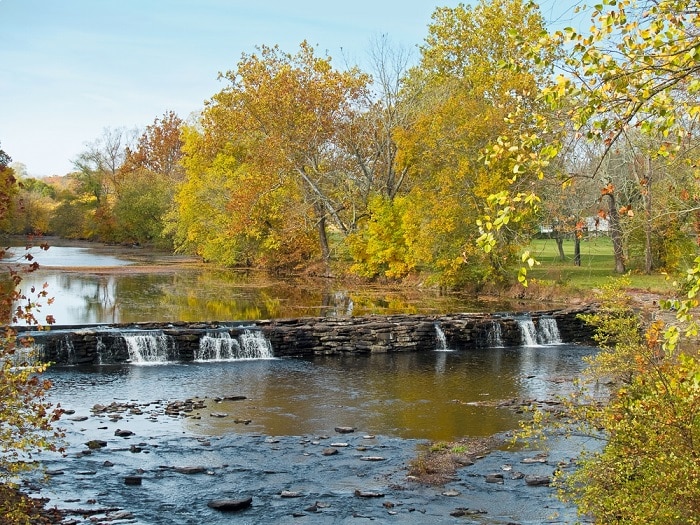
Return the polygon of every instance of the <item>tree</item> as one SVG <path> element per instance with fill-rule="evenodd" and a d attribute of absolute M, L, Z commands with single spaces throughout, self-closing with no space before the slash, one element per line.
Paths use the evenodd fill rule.
<path fill-rule="evenodd" d="M 479 152 L 497 137 L 505 118 L 518 102 L 532 102 L 537 83 L 535 75 L 525 71 L 515 73 L 494 68 L 496 62 L 519 54 L 525 62 L 524 51 L 512 45 L 508 34 L 514 27 L 535 41 L 543 29 L 543 20 L 532 4 L 516 0 L 495 0 L 472 7 L 440 8 L 435 11 L 426 42 L 421 49 L 421 63 L 411 70 L 404 82 L 399 102 L 409 102 L 401 108 L 409 115 L 393 132 L 397 147 L 397 172 L 406 173 L 403 184 L 404 200 L 399 204 L 405 211 L 401 218 L 403 235 L 381 240 L 372 238 L 374 217 L 368 216 L 366 230 L 361 232 L 367 244 L 380 245 L 388 240 L 397 243 L 390 249 L 370 252 L 361 249 L 362 243 L 355 243 L 356 268 L 383 270 L 390 264 L 393 277 L 399 267 L 407 272 L 416 269 L 431 273 L 436 281 L 445 286 L 478 285 L 496 280 L 513 252 L 509 247 L 486 256 L 474 248 L 474 240 L 479 234 L 475 225 L 480 209 L 481 200 L 512 174 L 496 166 L 486 167 L 478 162 Z M 384 218 L 392 215 L 386 208 L 391 206 L 391 199 L 380 206 L 375 200 L 375 214 Z M 381 254 L 403 257 L 403 264 L 398 265 L 396 260 L 381 262 Z M 512 246 L 517 246 L 518 240 L 513 236 L 509 239 Z M 385 229 L 374 229 L 378 235 Z"/>
<path fill-rule="evenodd" d="M 258 54 L 243 55 L 236 69 L 222 75 L 230 84 L 209 102 L 197 127 L 186 135 L 186 152 L 196 152 L 199 160 L 185 161 L 188 178 L 203 180 L 210 176 L 221 177 L 225 165 L 229 172 L 226 186 L 230 198 L 225 213 L 235 213 L 240 221 L 226 220 L 226 229 L 239 247 L 256 245 L 258 262 L 273 263 L 295 253 L 299 256 L 293 265 L 309 264 L 309 259 L 319 254 L 327 274 L 330 270 L 331 247 L 329 227 L 342 236 L 347 235 L 357 212 L 353 205 L 358 189 L 356 167 L 339 137 L 365 99 L 368 77 L 357 69 L 338 71 L 332 67 L 330 58 L 318 58 L 309 44 L 303 41 L 297 54 L 284 53 L 277 47 L 261 47 Z M 186 193 L 192 186 L 186 181 L 179 196 L 181 207 L 198 192 Z M 311 235 L 315 236 L 316 248 L 308 245 Z"/>
<path fill-rule="evenodd" d="M 62 434 L 52 425 L 62 413 L 60 407 L 53 407 L 44 399 L 51 382 L 41 378 L 40 374 L 45 370 L 46 364 L 32 362 L 29 354 L 18 341 L 15 331 L 8 325 L 22 322 L 37 324 L 38 310 L 44 300 L 49 300 L 46 289 L 23 292 L 19 287 L 22 271 L 34 271 L 38 266 L 28 251 L 23 257 L 29 264 L 18 267 L 12 264 L 7 265 L 7 278 L 0 283 L 0 310 L 5 316 L 7 325 L 0 340 L 0 436 L 0 511 L 5 521 L 12 524 L 28 522 L 27 509 L 17 505 L 14 500 L 10 503 L 3 497 L 18 473 L 32 467 L 32 454 L 42 450 L 58 450 L 56 439 Z M 0 148 L 0 178 L 3 182 L 0 192 L 0 203 L 9 203 L 12 196 L 8 190 L 14 186 L 12 171 L 8 166 L 11 158 Z M 3 205 L 0 210 L 0 220 L 9 209 Z M 45 323 L 51 324 L 54 320 L 48 315 Z M 6 255 L 4 249 L 0 255 Z"/>
<path fill-rule="evenodd" d="M 153 244 L 165 247 L 172 247 L 172 241 L 165 233 L 166 218 L 171 209 L 177 186 L 183 180 L 181 127 L 183 122 L 173 111 L 165 113 L 162 118 L 156 118 L 153 124 L 148 126 L 139 138 L 134 149 L 126 146 L 124 162 L 119 167 L 112 210 L 115 223 L 114 239 L 120 242 Z"/>
<path fill-rule="evenodd" d="M 105 128 L 100 137 L 87 145 L 87 149 L 78 156 L 73 162 L 76 170 L 73 175 L 79 184 L 79 191 L 92 206 L 92 220 L 87 223 L 91 225 L 91 230 L 83 233 L 83 237 L 94 238 L 100 238 L 106 241 L 113 241 L 115 234 L 115 226 L 112 208 L 115 193 L 119 185 L 119 171 L 125 160 L 127 148 L 132 139 L 133 132 L 128 131 L 124 128 Z"/>
<path fill-rule="evenodd" d="M 700 287 L 700 260 L 697 256 L 687 272 L 678 298 L 663 302 L 676 313 L 646 324 L 629 306 L 628 294 L 612 291 L 603 303 L 603 310 L 588 319 L 599 327 L 599 344 L 603 350 L 592 364 L 591 377 L 595 382 L 611 378 L 607 402 L 590 399 L 585 388 L 572 401 L 569 412 L 576 427 L 586 429 L 603 438 L 602 448 L 584 457 L 563 493 L 574 499 L 581 512 L 587 513 L 600 523 L 698 523 L 700 492 L 698 395 L 700 391 L 700 364 L 696 341 L 687 337 L 698 335 L 697 310 Z M 625 139 L 636 129 L 655 146 L 644 151 L 654 161 L 677 158 L 687 141 L 697 144 L 696 124 L 700 111 L 697 97 L 700 90 L 700 23 L 697 2 L 690 0 L 606 0 L 591 9 L 593 26 L 585 35 L 568 28 L 542 40 L 542 45 L 567 51 L 561 58 L 562 73 L 543 89 L 543 97 L 553 109 L 567 116 L 581 134 L 601 147 L 601 167 Z M 560 140 L 544 142 L 542 134 L 519 135 L 515 129 L 499 140 L 511 143 L 507 150 L 491 146 L 486 158 L 519 167 L 532 176 L 546 177 L 551 161 L 561 153 L 562 135 L 550 126 L 549 130 Z M 501 216 L 515 218 L 522 212 L 517 190 L 506 188 L 495 199 L 502 200 Z M 695 177 L 676 190 L 688 195 L 697 194 L 697 147 L 684 160 Z M 488 219 L 480 242 L 486 247 L 498 241 L 495 234 L 502 226 Z M 546 126 L 553 122 L 532 114 L 532 119 Z M 688 206 L 685 213 L 695 213 L 695 206 Z M 609 196 L 617 191 L 604 185 Z M 695 256 L 696 247 L 688 255 Z"/>
<path fill-rule="evenodd" d="M 654 140 L 656 147 L 646 153 L 653 158 L 664 158 L 675 155 L 684 143 L 696 135 L 694 131 L 700 110 L 696 100 L 699 90 L 697 50 L 697 7 L 692 0 L 678 1 L 608 0 L 592 9 L 592 26 L 589 34 L 579 33 L 571 28 L 556 32 L 533 48 L 533 57 L 540 64 L 543 50 L 557 50 L 559 73 L 543 88 L 541 99 L 547 103 L 549 114 L 531 113 L 529 117 L 540 129 L 538 133 L 523 134 L 513 130 L 486 151 L 489 162 L 503 161 L 524 174 L 541 178 L 545 177 L 552 160 L 563 151 L 564 138 L 572 125 L 579 135 L 598 142 L 602 150 L 600 163 L 618 146 L 620 141 L 635 129 Z M 522 194 L 513 186 L 500 195 L 509 205 L 500 211 L 511 219 L 522 211 Z M 487 219 L 480 245 L 492 247 L 501 225 Z M 519 70 L 523 67 L 514 60 L 510 60 L 508 69 Z M 514 34 L 516 41 L 523 43 L 525 37 Z M 508 149 L 501 148 L 498 143 L 509 143 Z M 690 157 L 687 162 L 690 167 L 696 165 Z M 595 169 L 591 175 L 600 175 L 600 169 Z"/>

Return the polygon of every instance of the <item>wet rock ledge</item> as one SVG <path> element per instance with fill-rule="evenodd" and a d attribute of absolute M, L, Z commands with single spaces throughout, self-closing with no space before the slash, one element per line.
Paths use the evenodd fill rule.
<path fill-rule="evenodd" d="M 578 316 L 590 311 L 592 307 L 574 309 L 539 311 L 526 314 L 492 313 L 464 313 L 441 315 L 378 315 L 351 317 L 309 317 L 290 319 L 259 320 L 254 322 L 150 323 L 76 326 L 55 326 L 47 331 L 35 331 L 30 327 L 18 327 L 18 339 L 31 339 L 41 358 L 57 364 L 96 364 L 134 362 L 134 338 L 140 338 L 140 344 L 148 351 L 157 346 L 165 361 L 187 361 L 211 359 L 211 353 L 203 354 L 203 338 L 214 337 L 235 340 L 253 334 L 265 344 L 272 357 L 309 357 L 323 355 L 356 354 L 436 350 L 440 348 L 459 349 L 521 346 L 528 330 L 530 337 L 539 338 L 544 330 L 544 339 L 552 336 L 552 328 L 561 342 L 591 344 L 592 330 Z M 235 344 L 240 347 L 250 343 Z"/>

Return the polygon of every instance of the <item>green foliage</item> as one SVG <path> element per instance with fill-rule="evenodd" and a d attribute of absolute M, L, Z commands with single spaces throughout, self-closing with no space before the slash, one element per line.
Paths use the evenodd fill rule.
<path fill-rule="evenodd" d="M 351 271 L 361 276 L 372 278 L 380 276 L 395 279 L 404 277 L 416 268 L 408 258 L 409 248 L 406 243 L 406 234 L 404 230 L 404 218 L 408 205 L 406 198 L 400 197 L 391 200 L 377 195 L 369 202 L 367 223 L 361 226 L 360 231 L 348 237 L 347 241 L 354 261 Z"/>
<path fill-rule="evenodd" d="M 570 397 L 564 399 L 564 418 L 555 418 L 552 413 L 537 409 L 519 437 L 529 439 L 546 436 L 553 428 L 590 436 L 593 443 L 598 442 L 602 446 L 589 448 L 579 460 L 576 470 L 558 472 L 557 483 L 562 499 L 575 503 L 581 515 L 593 518 L 595 523 L 665 524 L 670 523 L 695 524 L 700 515 L 700 451 L 697 444 L 700 437 L 700 361 L 696 350 L 689 353 L 675 351 L 663 322 L 643 319 L 635 308 L 627 291 L 628 283 L 625 279 L 608 282 L 600 296 L 600 309 L 582 317 L 596 328 L 596 342 L 602 350 L 589 360 L 587 368 Z"/>

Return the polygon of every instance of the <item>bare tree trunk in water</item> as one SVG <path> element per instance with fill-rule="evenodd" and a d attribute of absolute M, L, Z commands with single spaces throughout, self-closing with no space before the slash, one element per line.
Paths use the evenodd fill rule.
<path fill-rule="evenodd" d="M 610 232 L 613 245 L 613 249 L 615 262 L 615 272 L 619 274 L 624 274 L 626 270 L 624 260 L 624 254 L 622 234 L 619 215 L 617 208 L 617 205 L 614 193 L 610 192 L 605 194 L 609 199 L 609 207 L 608 216 L 610 227 Z"/>

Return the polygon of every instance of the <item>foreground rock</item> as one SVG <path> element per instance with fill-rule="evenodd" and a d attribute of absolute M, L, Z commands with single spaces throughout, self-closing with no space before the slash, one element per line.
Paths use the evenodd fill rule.
<path fill-rule="evenodd" d="M 244 510 L 252 505 L 252 497 L 248 497 L 243 499 L 225 499 L 211 500 L 207 505 L 211 508 L 223 512 L 234 512 Z"/>

